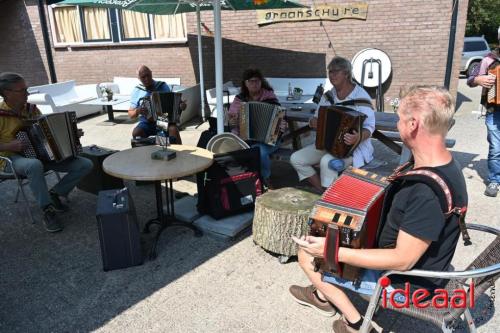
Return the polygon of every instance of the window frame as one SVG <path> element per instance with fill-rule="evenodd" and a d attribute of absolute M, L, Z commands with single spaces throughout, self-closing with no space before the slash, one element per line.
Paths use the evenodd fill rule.
<path fill-rule="evenodd" d="M 116 17 L 117 21 L 117 25 L 119 28 L 119 38 L 120 42 L 139 41 L 152 41 L 154 36 L 153 35 L 153 30 L 154 30 L 152 26 L 153 19 L 151 14 L 145 14 L 147 15 L 148 23 L 148 29 L 149 37 L 143 38 L 125 38 L 124 35 L 124 26 L 122 23 L 122 10 L 117 10 L 117 14 Z"/>
<path fill-rule="evenodd" d="M 111 35 L 111 39 L 107 40 L 86 40 L 86 30 L 81 9 L 84 6 L 74 5 L 63 5 L 53 4 L 46 6 L 49 8 L 48 12 L 50 28 L 52 37 L 52 43 L 54 48 L 69 48 L 76 47 L 80 48 L 106 46 L 115 46 L 117 47 L 124 46 L 168 44 L 186 44 L 188 40 L 188 33 L 186 28 L 186 36 L 180 38 L 156 39 L 156 33 L 154 30 L 154 21 L 153 14 L 148 14 L 148 27 L 150 35 L 149 39 L 139 38 L 123 38 L 123 28 L 121 24 L 121 9 L 107 8 L 109 27 Z M 58 40 L 55 27 L 55 19 L 53 9 L 58 7 L 76 7 L 79 17 L 82 42 L 69 43 L 67 42 L 62 43 L 57 41 Z M 187 27 L 187 15 L 183 13 L 184 17 L 184 23 Z"/>
<path fill-rule="evenodd" d="M 108 26 L 110 34 L 110 38 L 109 39 L 93 40 L 88 39 L 86 26 L 84 22 L 84 18 L 83 11 L 85 7 L 86 6 L 76 6 L 78 10 L 81 28 L 82 37 L 83 43 L 104 43 L 108 42 L 109 43 L 113 43 L 113 37 L 112 24 L 110 12 L 109 8 L 107 11 L 108 22 Z"/>

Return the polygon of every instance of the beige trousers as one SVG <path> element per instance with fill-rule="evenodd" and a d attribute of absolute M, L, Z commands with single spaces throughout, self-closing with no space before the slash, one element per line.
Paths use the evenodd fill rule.
<path fill-rule="evenodd" d="M 338 172 L 329 168 L 328 165 L 329 161 L 335 157 L 323 150 L 316 149 L 314 143 L 301 149 L 293 153 L 290 158 L 290 162 L 298 174 L 300 182 L 301 181 L 312 176 L 316 173 L 313 166 L 319 163 L 320 167 L 320 175 L 321 185 L 324 187 L 329 187 L 333 181 L 338 178 Z M 346 167 L 352 165 L 352 157 L 343 158 Z"/>

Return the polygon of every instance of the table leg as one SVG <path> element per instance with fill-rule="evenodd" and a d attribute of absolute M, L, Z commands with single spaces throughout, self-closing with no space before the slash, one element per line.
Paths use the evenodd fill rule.
<path fill-rule="evenodd" d="M 151 260 L 155 259 L 157 255 L 157 244 L 162 232 L 167 228 L 175 226 L 182 226 L 193 230 L 195 237 L 202 237 L 202 232 L 193 225 L 185 222 L 179 221 L 175 218 L 174 203 L 175 198 L 173 192 L 173 187 L 172 180 L 167 180 L 165 192 L 166 196 L 166 208 L 167 214 L 165 215 L 163 208 L 163 203 L 161 189 L 161 181 L 155 181 L 155 190 L 157 210 L 157 217 L 148 221 L 144 229 L 143 233 L 149 233 L 149 231 L 151 224 L 158 224 L 159 228 L 155 236 L 149 256 Z"/>
<path fill-rule="evenodd" d="M 115 120 L 114 115 L 113 105 L 106 105 L 106 110 L 108 117 L 108 119 L 104 121 L 97 124 L 97 125 L 106 126 L 112 126 L 117 124 L 118 123 L 123 121 L 124 120 L 117 121 L 119 120 Z"/>

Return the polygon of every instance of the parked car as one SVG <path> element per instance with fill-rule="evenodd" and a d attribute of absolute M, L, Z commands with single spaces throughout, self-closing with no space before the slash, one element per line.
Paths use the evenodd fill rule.
<path fill-rule="evenodd" d="M 461 72 L 465 72 L 468 77 L 476 67 L 479 66 L 480 62 L 487 54 L 491 52 L 488 44 L 483 35 L 482 37 L 464 37 L 464 46 L 462 54 L 461 63 Z"/>

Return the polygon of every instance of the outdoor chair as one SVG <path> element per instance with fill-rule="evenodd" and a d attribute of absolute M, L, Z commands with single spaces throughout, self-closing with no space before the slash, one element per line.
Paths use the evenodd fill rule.
<path fill-rule="evenodd" d="M 25 193 L 23 187 L 29 183 L 27 177 L 19 175 L 15 172 L 13 167 L 12 162 L 8 157 L 0 156 L 0 160 L 5 161 L 7 167 L 2 171 L 0 171 L 0 183 L 9 180 L 15 180 L 17 183 L 17 190 L 14 201 L 16 203 L 18 202 L 19 194 L 20 192 L 26 205 L 26 209 L 33 224 L 35 220 L 31 212 L 29 202 Z M 51 170 L 45 172 L 45 176 L 54 172 L 59 182 L 60 178 L 58 172 Z M 10 171 L 4 171 L 6 170 L 12 170 Z"/>
<path fill-rule="evenodd" d="M 418 270 L 412 270 L 404 272 L 396 271 L 387 271 L 382 276 L 398 275 L 450 279 L 445 288 L 450 296 L 454 294 L 451 292 L 460 288 L 466 291 L 468 300 L 470 296 L 470 283 L 474 282 L 474 301 L 478 300 L 490 287 L 494 286 L 495 282 L 500 277 L 500 230 L 487 226 L 475 224 L 467 224 L 467 229 L 489 233 L 496 236 L 483 252 L 463 271 L 445 272 L 441 272 Z M 476 332 L 475 322 L 468 307 L 462 308 L 451 308 L 451 301 L 448 308 L 438 309 L 432 307 L 422 308 L 422 309 L 412 306 L 411 302 L 409 308 L 394 308 L 387 301 L 387 308 L 434 324 L 441 328 L 443 332 L 452 332 L 454 327 L 459 321 L 461 316 L 463 315 L 470 332 Z M 377 310 L 381 297 L 382 287 L 379 279 L 374 292 L 370 299 L 368 307 L 365 314 L 361 332 L 365 333 L 369 331 L 369 326 L 375 311 Z"/>

